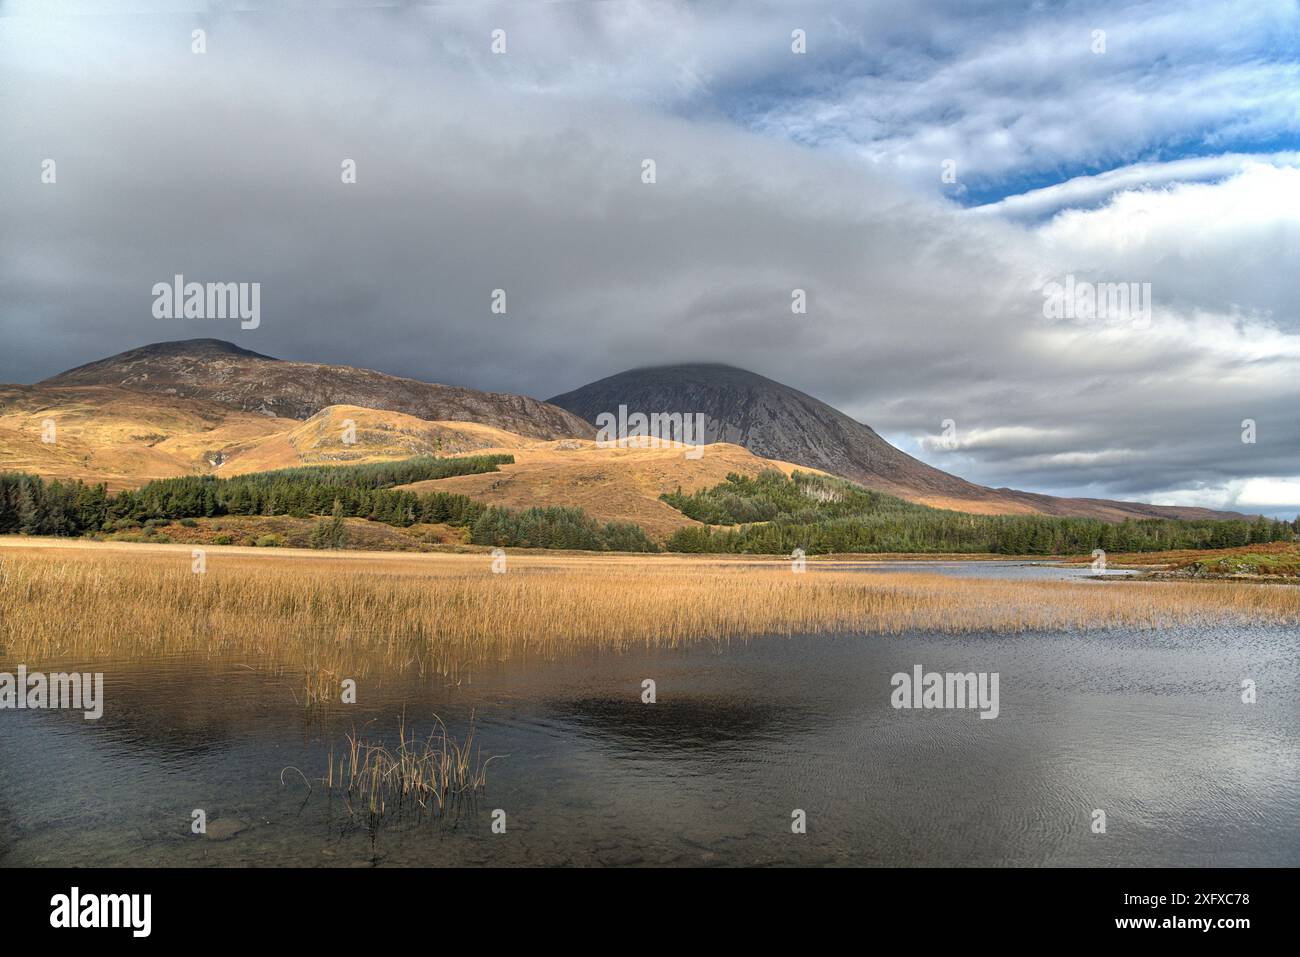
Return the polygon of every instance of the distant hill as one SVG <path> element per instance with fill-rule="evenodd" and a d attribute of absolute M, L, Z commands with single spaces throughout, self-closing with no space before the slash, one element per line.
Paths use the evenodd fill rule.
<path fill-rule="evenodd" d="M 290 419 L 307 419 L 327 406 L 348 405 L 403 413 L 427 420 L 478 422 L 525 436 L 545 439 L 594 435 L 594 430 L 585 421 L 557 407 L 529 397 L 428 383 L 354 367 L 278 360 L 218 339 L 196 339 L 147 345 L 71 369 L 41 382 L 41 386 L 112 386 L 155 395 L 198 399 L 249 412 Z"/>
<path fill-rule="evenodd" d="M 1065 498 L 977 485 L 926 464 L 892 446 L 871 429 L 816 398 L 752 372 L 721 364 L 686 364 L 628 370 L 548 400 L 594 424 L 601 413 L 616 413 L 621 403 L 632 413 L 705 413 L 707 441 L 740 444 L 758 456 L 816 468 L 914 502 L 981 514 L 1039 514 L 1090 517 L 1111 521 L 1149 517 L 1195 519 L 1242 518 L 1240 514 L 1197 508 L 1169 507 L 1087 498 Z"/>

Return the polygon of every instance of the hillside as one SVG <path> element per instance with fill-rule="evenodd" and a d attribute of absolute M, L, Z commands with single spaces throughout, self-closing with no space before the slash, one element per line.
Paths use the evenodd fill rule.
<path fill-rule="evenodd" d="M 792 464 L 767 461 L 738 446 L 717 443 L 698 459 L 687 459 L 681 449 L 598 449 L 592 439 L 541 440 L 473 422 L 429 421 L 401 413 L 351 406 L 328 406 L 304 421 L 266 416 L 199 400 L 174 397 L 163 403 L 141 392 L 110 386 L 0 386 L 0 469 L 109 485 L 110 492 L 133 488 L 153 479 L 205 474 L 232 476 L 309 465 L 366 464 L 423 455 L 452 456 L 483 452 L 513 454 L 517 461 L 498 472 L 416 483 L 415 490 L 460 492 L 485 503 L 520 508 L 555 505 L 582 507 L 601 521 L 635 521 L 655 538 L 696 523 L 658 499 L 679 487 L 691 491 L 721 483 L 729 471 L 751 476 L 768 467 L 791 471 Z M 57 442 L 41 442 L 42 422 L 55 421 Z"/>
<path fill-rule="evenodd" d="M 465 454 L 487 449 L 506 451 L 543 444 L 543 440 L 528 438 L 497 428 L 472 422 L 434 422 L 401 413 L 351 406 L 329 406 L 302 422 L 281 419 L 288 427 L 270 434 L 231 457 L 221 471 L 223 475 L 265 471 L 304 465 L 359 464 L 424 455 L 444 456 Z M 345 442 L 345 436 L 356 441 Z"/>
<path fill-rule="evenodd" d="M 109 386 L 0 386 L 0 471 L 25 471 L 48 478 L 80 479 L 93 483 L 104 482 L 113 490 L 135 486 L 152 479 L 209 472 L 299 425 L 297 421 L 238 411 L 202 400 L 174 398 L 162 403 L 143 393 Z M 54 442 L 43 442 L 43 423 L 54 422 Z"/>
<path fill-rule="evenodd" d="M 427 420 L 469 421 L 489 425 L 529 437 L 550 438 L 593 435 L 595 431 L 582 420 L 561 409 L 530 397 L 428 383 L 354 367 L 278 360 L 216 339 L 196 339 L 147 345 L 71 369 L 41 382 L 42 386 L 112 386 L 163 397 L 197 398 L 243 411 L 290 419 L 306 419 L 329 405 L 349 405 L 403 413 Z"/>
<path fill-rule="evenodd" d="M 769 468 L 791 474 L 798 466 L 759 457 L 739 446 L 725 443 L 710 445 L 700 459 L 687 459 L 681 449 L 597 448 L 595 441 L 564 441 L 551 443 L 535 443 L 526 448 L 484 449 L 488 453 L 506 450 L 515 456 L 514 464 L 501 465 L 498 472 L 413 483 L 402 488 L 414 491 L 456 492 L 487 504 L 515 508 L 538 506 L 578 506 L 600 521 L 631 521 L 641 526 L 653 539 L 662 540 L 680 528 L 699 524 L 659 498 L 680 488 L 689 493 L 719 484 L 730 472 L 752 477 Z"/>
<path fill-rule="evenodd" d="M 705 413 L 707 441 L 735 443 L 763 457 L 815 468 L 916 503 L 979 514 L 1036 514 L 1098 518 L 1107 521 L 1153 517 L 1193 519 L 1242 518 L 1234 513 L 1083 498 L 1065 498 L 977 485 L 921 462 L 889 444 L 870 428 L 814 397 L 749 371 L 719 364 L 694 364 L 635 369 L 614 375 L 548 400 L 594 424 L 601 413 L 616 412 L 621 404 L 640 412 Z"/>
<path fill-rule="evenodd" d="M 49 478 L 80 479 L 89 483 L 105 482 L 112 491 L 137 486 L 152 479 L 194 474 L 233 475 L 305 465 L 356 464 L 427 455 L 458 455 L 488 448 L 510 450 L 542 441 L 473 422 L 431 422 L 404 414 L 351 406 L 330 406 L 305 421 L 270 417 L 196 399 L 173 398 L 163 403 L 137 391 L 107 386 L 0 386 L 0 471 L 23 471 Z M 47 420 L 55 423 L 55 442 L 42 442 L 42 427 Z"/>

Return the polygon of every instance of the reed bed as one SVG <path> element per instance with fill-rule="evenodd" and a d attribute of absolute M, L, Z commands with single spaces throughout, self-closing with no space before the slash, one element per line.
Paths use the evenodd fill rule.
<path fill-rule="evenodd" d="M 256 554 L 210 550 L 205 574 L 192 573 L 188 549 L 86 545 L 78 548 L 0 547 L 0 655 L 22 660 L 125 659 L 194 653 L 243 657 L 320 676 L 364 675 L 371 666 L 451 674 L 484 662 L 522 656 L 553 657 L 576 652 L 796 634 L 1071 630 L 1116 627 L 1152 629 L 1185 623 L 1300 622 L 1300 588 L 1215 582 L 1111 583 L 958 579 L 920 573 L 863 574 L 812 563 L 805 574 L 793 574 L 788 563 L 683 558 L 511 554 L 506 574 L 493 574 L 488 555 Z"/>

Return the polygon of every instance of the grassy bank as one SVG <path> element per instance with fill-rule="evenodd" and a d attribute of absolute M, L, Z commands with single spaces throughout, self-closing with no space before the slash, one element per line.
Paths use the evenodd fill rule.
<path fill-rule="evenodd" d="M 1172 575 L 1190 577 L 1241 577 L 1300 578 L 1300 542 L 1273 542 L 1225 549 L 1187 549 L 1156 552 L 1119 553 L 1107 556 L 1107 565 L 1114 567 L 1145 568 Z M 1065 559 L 1071 563 L 1091 563 L 1091 556 L 1080 555 Z"/>

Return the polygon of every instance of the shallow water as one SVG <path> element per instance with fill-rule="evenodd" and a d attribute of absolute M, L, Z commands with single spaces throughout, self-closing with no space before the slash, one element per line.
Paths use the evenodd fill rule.
<path fill-rule="evenodd" d="M 1290 628 L 1261 627 L 1002 635 L 766 638 L 720 646 L 501 664 L 452 687 L 439 678 L 377 672 L 358 678 L 358 704 L 304 711 L 301 675 L 267 673 L 254 662 L 182 659 L 104 664 L 107 704 L 101 721 L 56 711 L 0 711 L 0 863 L 7 865 L 317 864 L 339 866 L 477 864 L 1300 865 L 1300 721 L 1296 709 L 1300 639 Z M 322 787 L 326 756 L 354 728 L 392 743 L 403 710 L 410 730 L 426 735 L 436 712 L 462 737 L 474 712 L 477 742 L 491 762 L 486 793 L 439 819 L 391 816 L 373 828 Z M 927 671 L 998 672 L 1000 715 L 989 721 L 971 710 L 896 710 L 890 705 L 891 675 L 921 664 Z M 190 834 L 191 812 L 245 826 L 227 841 Z M 1258 703 L 1242 704 L 1239 683 L 1248 676 L 1259 686 Z M 793 810 L 807 812 L 807 834 L 790 833 Z M 1093 809 L 1106 811 L 1106 834 L 1091 833 Z M 656 681 L 657 703 L 640 701 L 645 678 Z M 493 810 L 505 810 L 506 834 L 491 833 Z"/>
<path fill-rule="evenodd" d="M 1094 571 L 1089 564 L 1062 565 L 1046 562 L 1004 561 L 1000 560 L 978 561 L 886 561 L 840 562 L 834 566 L 835 570 L 895 574 L 900 572 L 934 574 L 949 577 L 1025 581 L 1064 581 L 1099 580 L 1103 577 L 1123 577 L 1138 574 L 1134 569 L 1108 569 L 1103 572 Z"/>

